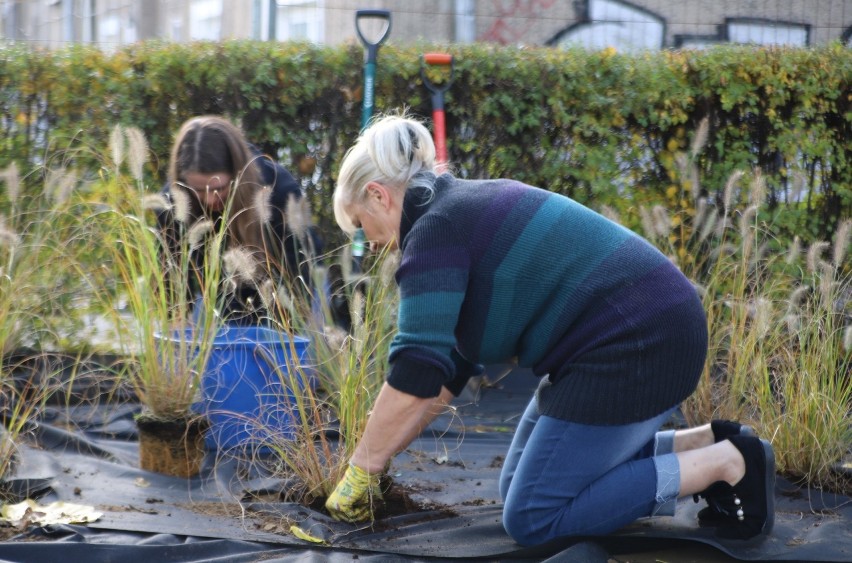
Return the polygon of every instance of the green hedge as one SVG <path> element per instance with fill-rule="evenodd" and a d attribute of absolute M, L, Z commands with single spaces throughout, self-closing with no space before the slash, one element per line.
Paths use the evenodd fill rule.
<path fill-rule="evenodd" d="M 406 107 L 423 118 L 431 117 L 431 99 L 420 78 L 420 53 L 445 50 L 455 56 L 455 77 L 446 99 L 448 148 L 457 175 L 468 177 L 511 177 L 571 196 L 596 208 L 607 205 L 620 211 L 627 222 L 638 221 L 638 205 L 673 203 L 682 184 L 674 154 L 687 150 L 699 122 L 706 116 L 711 120 L 710 138 L 699 158 L 702 190 L 717 198 L 732 171 L 761 169 L 767 179 L 767 211 L 785 211 L 773 224 L 785 238 L 795 231 L 804 241 L 830 239 L 839 219 L 852 215 L 852 170 L 849 162 L 852 116 L 852 51 L 839 45 L 816 49 L 720 47 L 705 51 L 655 52 L 640 56 L 621 55 L 610 49 L 592 53 L 541 48 L 513 48 L 477 44 L 444 46 L 382 47 L 377 62 L 376 111 Z M 4 137 L 0 166 L 16 161 L 21 172 L 40 171 L 47 155 L 62 154 L 62 162 L 94 173 L 97 155 L 106 155 L 108 134 L 115 123 L 138 126 L 146 133 L 153 156 L 148 172 L 152 191 L 162 183 L 172 135 L 184 119 L 203 113 L 225 114 L 241 123 L 249 138 L 280 159 L 304 182 L 319 222 L 330 239 L 339 241 L 329 204 L 339 160 L 360 129 L 363 51 L 360 46 L 327 47 L 306 44 L 235 41 L 191 44 L 140 43 L 109 54 L 84 46 L 49 52 L 12 44 L 0 48 L 0 123 Z M 25 189 L 41 189 L 41 174 L 27 175 Z"/>

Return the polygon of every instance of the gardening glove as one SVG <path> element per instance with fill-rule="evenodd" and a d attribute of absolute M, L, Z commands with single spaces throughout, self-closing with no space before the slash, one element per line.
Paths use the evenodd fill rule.
<path fill-rule="evenodd" d="M 334 519 L 354 523 L 373 519 L 373 506 L 383 500 L 380 485 L 380 475 L 370 473 L 350 463 L 343 477 L 327 500 L 325 506 L 329 513 Z"/>

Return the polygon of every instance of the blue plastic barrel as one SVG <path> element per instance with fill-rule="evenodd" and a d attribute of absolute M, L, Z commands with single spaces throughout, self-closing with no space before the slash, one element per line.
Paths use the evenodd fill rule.
<path fill-rule="evenodd" d="M 265 446 L 276 440 L 284 440 L 293 438 L 294 417 L 298 416 L 297 405 L 293 391 L 294 386 L 304 389 L 305 384 L 314 385 L 309 373 L 304 367 L 309 343 L 307 338 L 285 334 L 267 327 L 227 325 L 215 334 L 206 368 L 201 379 L 201 397 L 194 410 L 208 418 L 210 425 L 205 441 L 208 448 L 224 450 L 238 448 L 246 450 L 267 449 Z M 172 340 L 191 337 L 191 329 L 186 333 L 172 334 Z"/>

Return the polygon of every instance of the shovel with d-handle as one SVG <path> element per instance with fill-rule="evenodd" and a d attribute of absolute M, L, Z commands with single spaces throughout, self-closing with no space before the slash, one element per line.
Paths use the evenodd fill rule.
<path fill-rule="evenodd" d="M 433 136 L 436 148 L 436 157 L 439 172 L 446 171 L 448 160 L 446 145 L 446 129 L 444 105 L 444 94 L 451 85 L 454 73 L 454 63 L 452 54 L 434 53 L 426 53 L 421 56 L 421 76 L 425 86 L 430 91 L 433 110 Z M 428 65 L 449 66 L 449 77 L 439 85 L 432 82 L 429 78 L 426 71 Z"/>
<path fill-rule="evenodd" d="M 364 85 L 361 128 L 365 128 L 372 117 L 374 102 L 374 91 L 375 73 L 378 49 L 389 35 L 391 27 L 391 13 L 386 10 L 357 10 L 355 16 L 356 31 L 360 39 L 366 48 L 364 70 Z M 361 22 L 366 19 L 380 19 L 385 20 L 386 24 L 380 37 L 376 42 L 372 42 L 367 39 L 361 29 Z"/>

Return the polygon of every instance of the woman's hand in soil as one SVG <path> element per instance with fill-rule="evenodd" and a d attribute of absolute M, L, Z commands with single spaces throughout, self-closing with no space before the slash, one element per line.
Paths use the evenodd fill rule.
<path fill-rule="evenodd" d="M 357 466 L 350 463 L 343 477 L 327 500 L 325 506 L 329 513 L 334 519 L 354 523 L 373 519 L 373 506 L 382 501 L 382 494 L 380 488 L 380 474 L 371 474 Z"/>

